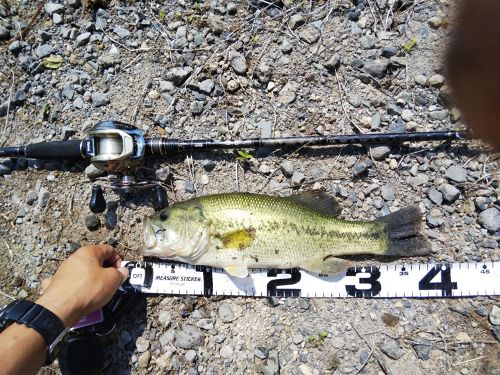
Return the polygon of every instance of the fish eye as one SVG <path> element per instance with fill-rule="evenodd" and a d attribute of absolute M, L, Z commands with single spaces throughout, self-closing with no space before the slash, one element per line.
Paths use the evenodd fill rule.
<path fill-rule="evenodd" d="M 162 221 L 164 221 L 168 219 L 168 213 L 166 211 L 162 211 L 159 216 Z"/>

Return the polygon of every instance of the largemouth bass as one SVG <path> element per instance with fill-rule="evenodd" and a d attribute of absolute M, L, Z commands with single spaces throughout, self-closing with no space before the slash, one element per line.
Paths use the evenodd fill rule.
<path fill-rule="evenodd" d="M 174 204 L 146 219 L 144 223 L 145 248 L 142 254 L 194 264 L 223 268 L 232 276 L 247 277 L 249 268 L 278 268 L 282 269 L 299 267 L 313 272 L 332 274 L 344 271 L 352 263 L 339 257 L 352 255 L 369 254 L 397 256 L 425 255 L 431 253 L 431 246 L 426 237 L 420 233 L 421 225 L 421 214 L 416 206 L 411 206 L 369 222 L 355 222 L 338 219 L 340 207 L 332 197 L 320 191 L 310 191 L 286 197 L 278 197 L 246 193 L 234 193 L 203 196 Z"/>

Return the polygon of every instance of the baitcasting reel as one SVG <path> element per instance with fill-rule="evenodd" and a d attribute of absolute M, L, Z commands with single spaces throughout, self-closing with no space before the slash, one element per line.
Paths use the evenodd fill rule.
<path fill-rule="evenodd" d="M 93 185 L 91 192 L 91 197 L 89 205 L 90 210 L 95 213 L 101 213 L 105 211 L 106 205 L 102 188 L 128 193 L 139 190 L 149 190 L 153 192 L 152 203 L 155 210 L 160 210 L 167 205 L 167 196 L 165 191 L 159 183 L 152 181 L 137 181 L 135 175 L 136 170 L 143 162 L 145 151 L 145 141 L 142 131 L 130 125 L 116 121 L 104 121 L 91 128 L 88 139 L 84 140 L 81 147 L 85 147 L 85 154 L 97 169 L 107 172 L 111 183 L 109 186 Z"/>

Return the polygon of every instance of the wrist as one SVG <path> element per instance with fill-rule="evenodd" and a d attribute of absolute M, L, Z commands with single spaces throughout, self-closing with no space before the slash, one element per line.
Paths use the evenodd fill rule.
<path fill-rule="evenodd" d="M 76 323 L 78 322 L 81 317 L 81 309 L 74 304 L 69 303 L 63 299 L 59 297 L 47 294 L 40 297 L 36 302 L 38 304 L 44 307 L 49 310 L 57 316 L 61 321 L 66 328 L 70 328 Z"/>

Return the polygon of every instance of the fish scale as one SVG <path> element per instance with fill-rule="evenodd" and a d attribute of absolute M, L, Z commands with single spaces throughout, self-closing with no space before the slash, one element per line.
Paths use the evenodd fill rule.
<path fill-rule="evenodd" d="M 151 249 L 146 249 L 144 254 L 169 258 L 195 264 L 225 268 L 228 272 L 242 277 L 246 275 L 248 268 L 267 267 L 282 268 L 299 267 L 313 271 L 327 273 L 338 272 L 348 266 L 347 261 L 337 257 L 364 254 L 387 255 L 394 251 L 394 240 L 412 255 L 430 252 L 430 246 L 419 233 L 420 215 L 416 208 L 404 210 L 372 222 L 355 222 L 338 219 L 331 214 L 338 211 L 335 201 L 323 192 L 306 192 L 289 197 L 278 197 L 246 193 L 234 193 L 203 196 L 175 204 L 165 210 L 166 221 L 162 223 L 157 213 L 145 224 L 146 232 L 162 233 Z M 205 233 L 209 238 L 194 235 L 202 226 L 206 226 Z M 203 251 L 189 254 L 189 247 L 203 247 Z M 181 258 L 172 249 L 183 248 Z M 152 225 L 159 229 L 155 231 L 147 228 Z M 417 246 L 424 246 L 419 251 L 413 249 Z"/>

